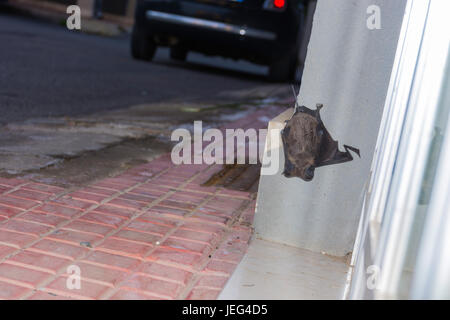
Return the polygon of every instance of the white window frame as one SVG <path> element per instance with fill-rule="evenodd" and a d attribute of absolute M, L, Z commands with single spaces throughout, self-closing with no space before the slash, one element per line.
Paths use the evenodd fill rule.
<path fill-rule="evenodd" d="M 438 106 L 448 53 L 450 24 L 447 16 L 450 8 L 450 2 L 437 0 L 408 0 L 400 34 L 382 119 L 371 169 L 371 176 L 366 192 L 351 264 L 354 268 L 345 296 L 356 299 L 367 298 L 397 298 L 399 283 L 422 181 L 432 135 L 434 120 Z M 376 290 L 368 290 L 366 283 L 368 265 L 377 266 L 380 270 L 380 280 Z"/>

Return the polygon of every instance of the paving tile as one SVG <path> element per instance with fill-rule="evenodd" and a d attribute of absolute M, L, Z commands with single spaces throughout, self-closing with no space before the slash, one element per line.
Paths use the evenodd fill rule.
<path fill-rule="evenodd" d="M 100 213 L 105 214 L 122 217 L 125 218 L 129 218 L 133 216 L 138 212 L 137 210 L 122 208 L 105 204 L 94 209 L 92 212 L 96 212 Z"/>
<path fill-rule="evenodd" d="M 122 225 L 122 224 L 127 220 L 121 217 L 110 215 L 94 212 L 90 212 L 86 214 L 79 218 L 79 220 L 87 221 L 93 223 L 99 224 L 113 228 L 115 229 Z"/>
<path fill-rule="evenodd" d="M 64 296 L 58 295 L 55 294 L 50 292 L 36 291 L 37 292 L 26 299 L 31 300 L 77 300 L 79 299 Z"/>
<path fill-rule="evenodd" d="M 12 187 L 11 187 L 0 185 L 0 194 L 2 194 L 12 190 Z"/>
<path fill-rule="evenodd" d="M 78 192 L 73 192 L 67 195 L 73 199 L 78 200 L 80 200 L 86 202 L 91 202 L 96 204 L 100 204 L 103 201 L 108 198 L 108 196 L 95 194 L 82 192 L 80 191 L 76 191 Z"/>
<path fill-rule="evenodd" d="M 1 205 L 0 206 L 0 216 L 6 217 L 9 218 L 14 216 L 23 212 L 23 210 L 16 208 L 9 207 Z"/>
<path fill-rule="evenodd" d="M 38 236 L 43 235 L 48 232 L 52 229 L 51 227 L 40 224 L 24 221 L 26 220 L 19 220 L 11 219 L 5 223 L 0 225 L 0 229 L 5 230 L 18 232 L 35 236 Z"/>
<path fill-rule="evenodd" d="M 164 200 L 158 204 L 160 204 L 162 206 L 173 208 L 187 210 L 185 211 L 190 211 L 197 207 L 197 205 L 191 203 L 176 201 L 168 200 Z"/>
<path fill-rule="evenodd" d="M 205 215 L 210 215 L 227 218 L 232 218 L 230 217 L 234 216 L 235 212 L 236 209 L 232 209 L 228 210 L 220 208 L 215 208 L 203 206 L 196 209 L 195 212 L 198 213 Z"/>
<path fill-rule="evenodd" d="M 204 270 L 205 272 L 214 273 L 225 275 L 231 275 L 237 266 L 237 264 L 229 262 L 212 259 L 211 260 L 207 265 Z"/>
<path fill-rule="evenodd" d="M 24 209 L 26 210 L 31 208 L 39 204 L 39 202 L 28 200 L 18 198 L 7 195 L 0 195 L 0 205 L 8 207 L 11 207 L 19 209 Z"/>
<path fill-rule="evenodd" d="M 187 297 L 187 300 L 215 300 L 218 296 L 220 294 L 221 290 L 216 289 L 202 288 L 193 288 Z"/>
<path fill-rule="evenodd" d="M 204 200 L 211 196 L 210 195 L 202 193 L 197 192 L 193 192 L 181 190 L 178 190 L 174 195 L 174 196 L 182 198 L 191 199 L 199 199 Z"/>
<path fill-rule="evenodd" d="M 0 243 L 0 260 L 1 260 L 12 253 L 18 249 L 16 248 L 11 246 L 1 245 Z"/>
<path fill-rule="evenodd" d="M 15 232 L 4 230 L 0 230 L 0 244 L 8 244 L 17 248 L 21 248 L 37 239 L 37 237 L 32 235 Z"/>
<path fill-rule="evenodd" d="M 114 229 L 113 227 L 101 224 L 95 223 L 90 221 L 86 221 L 82 219 L 77 219 L 69 224 L 64 226 L 64 229 L 68 229 L 76 231 L 87 232 L 96 234 L 101 236 L 104 237 Z"/>
<path fill-rule="evenodd" d="M 136 201 L 123 199 L 116 198 L 108 202 L 108 205 L 115 206 L 121 208 L 129 209 L 134 210 L 140 210 L 147 206 L 148 206 L 148 204 Z"/>
<path fill-rule="evenodd" d="M 13 192 L 9 193 L 9 196 L 18 198 L 20 199 L 38 201 L 36 202 L 41 202 L 49 199 L 52 195 L 48 193 L 46 193 L 30 190 L 24 189 L 20 189 Z"/>
<path fill-rule="evenodd" d="M 173 228 L 171 227 L 155 223 L 151 223 L 151 222 L 139 219 L 137 219 L 128 224 L 127 227 L 124 229 L 138 231 L 152 234 L 160 236 L 163 236 Z"/>
<path fill-rule="evenodd" d="M 191 241 L 184 239 L 178 239 L 171 237 L 167 239 L 161 244 L 161 248 L 165 248 L 183 251 L 184 252 L 190 252 L 195 253 L 202 254 L 210 250 L 211 249 L 210 245 L 206 243 L 196 242 Z"/>
<path fill-rule="evenodd" d="M 229 278 L 228 276 L 218 275 L 202 275 L 196 285 L 196 287 L 204 287 L 216 289 L 222 289 L 225 285 Z"/>
<path fill-rule="evenodd" d="M 45 292 L 49 292 L 61 296 L 70 297 L 78 299 L 91 300 L 97 299 L 110 287 L 95 283 L 89 282 L 82 279 L 80 289 L 69 289 L 67 285 L 67 277 L 63 276 L 59 277 L 43 288 L 41 290 Z"/>
<path fill-rule="evenodd" d="M 29 292 L 31 292 L 31 289 L 13 284 L 4 282 L 0 280 L 0 300 L 4 299 L 15 300 L 16 300 L 25 295 Z"/>
<path fill-rule="evenodd" d="M 73 260 L 86 253 L 89 249 L 79 246 L 77 246 L 50 240 L 48 239 L 42 239 L 26 250 L 50 255 L 71 260 Z"/>
<path fill-rule="evenodd" d="M 153 246 L 156 242 L 161 240 L 162 236 L 153 234 L 140 232 L 129 230 L 122 230 L 114 234 L 113 238 L 119 239 L 123 239 L 136 242 L 136 243 Z"/>
<path fill-rule="evenodd" d="M 54 227 L 66 221 L 68 221 L 68 219 L 60 216 L 44 213 L 43 212 L 31 211 L 32 212 L 27 212 L 19 217 L 17 219 L 29 221 L 45 225 L 50 227 Z"/>
<path fill-rule="evenodd" d="M 139 292 L 135 290 L 131 289 L 121 289 L 115 293 L 110 299 L 111 300 L 162 300 L 162 298 L 154 295 L 152 295 L 146 292 Z"/>
<path fill-rule="evenodd" d="M 52 274 L 56 274 L 58 270 L 68 264 L 72 260 L 57 257 L 27 250 L 24 250 L 5 261 L 5 264 L 11 264 L 35 270 Z"/>
<path fill-rule="evenodd" d="M 159 206 L 155 206 L 148 210 L 144 216 L 146 216 L 149 214 L 157 215 L 170 218 L 179 218 L 183 217 L 190 212 L 187 210 L 179 208 L 174 208 L 162 206 L 158 205 Z"/>
<path fill-rule="evenodd" d="M 187 185 L 183 187 L 183 190 L 192 192 L 193 191 L 202 193 L 213 194 L 219 189 L 215 187 L 205 187 L 201 186 L 196 183 L 188 183 Z"/>
<path fill-rule="evenodd" d="M 81 245 L 85 243 L 88 243 L 92 245 L 97 241 L 101 240 L 103 237 L 96 234 L 85 232 L 80 232 L 72 230 L 62 228 L 55 230 L 45 238 L 75 245 Z"/>
<path fill-rule="evenodd" d="M 227 198 L 215 196 L 215 197 L 209 200 L 205 207 L 213 208 L 217 208 L 227 212 L 235 210 L 241 207 L 247 200 L 239 199 Z"/>
<path fill-rule="evenodd" d="M 229 220 L 229 218 L 214 215 L 204 214 L 197 212 L 195 212 L 192 216 L 187 219 L 188 221 L 199 222 L 209 223 L 216 224 L 222 226 L 226 226 Z"/>
<path fill-rule="evenodd" d="M 206 232 L 200 232 L 182 228 L 180 228 L 173 233 L 171 237 L 173 238 L 180 239 L 186 239 L 198 241 L 205 243 L 213 243 L 216 238 L 217 238 L 214 233 Z"/>
<path fill-rule="evenodd" d="M 93 203 L 91 202 L 82 201 L 77 199 L 72 199 L 72 198 L 68 196 L 64 196 L 64 197 L 59 198 L 56 200 L 54 200 L 55 203 L 72 208 L 76 209 L 80 209 L 85 210 L 93 206 Z"/>
<path fill-rule="evenodd" d="M 167 179 L 157 178 L 154 180 L 153 180 L 147 184 L 153 184 L 166 187 L 176 187 L 180 186 L 180 182 Z"/>
<path fill-rule="evenodd" d="M 140 202 L 146 205 L 148 205 L 152 203 L 154 201 L 160 197 L 153 196 L 149 196 L 138 194 L 130 193 L 126 193 L 119 196 L 118 199 L 122 199 Z"/>
<path fill-rule="evenodd" d="M 30 269 L 10 264 L 2 263 L 0 266 L 0 281 L 1 281 L 33 289 L 40 283 L 49 277 L 50 273 Z"/>
<path fill-rule="evenodd" d="M 94 251 L 81 261 L 87 263 L 88 263 L 106 268 L 109 268 L 128 272 L 132 270 L 138 266 L 142 261 L 134 258 L 128 257 L 123 256 L 100 251 Z"/>
<path fill-rule="evenodd" d="M 202 255 L 191 252 L 188 252 L 170 249 L 164 248 L 157 248 L 149 257 L 145 258 L 150 261 L 159 261 L 178 264 L 183 265 L 189 267 L 193 267 L 200 262 L 201 256 Z"/>
<path fill-rule="evenodd" d="M 71 218 L 83 212 L 81 210 L 65 206 L 59 203 L 51 202 L 48 203 L 40 206 L 34 209 L 33 211 L 41 212 L 49 214 L 52 214 L 68 218 Z"/>
<path fill-rule="evenodd" d="M 129 194 L 138 194 L 151 197 L 156 197 L 158 198 L 165 195 L 169 192 L 171 191 L 171 189 L 166 187 L 166 188 L 161 187 L 161 188 L 156 187 L 152 186 L 147 186 L 143 185 L 137 188 L 136 188 L 129 192 Z"/>
<path fill-rule="evenodd" d="M 33 183 L 29 183 L 21 187 L 21 189 L 24 189 L 37 191 L 46 193 L 51 194 L 53 195 L 58 194 L 64 191 L 64 189 L 59 187 L 45 184 L 36 183 L 32 182 Z"/>
<path fill-rule="evenodd" d="M 110 197 L 116 194 L 117 192 L 116 190 L 112 190 L 103 188 L 99 188 L 91 186 L 92 187 L 86 187 L 78 191 L 82 192 L 87 193 L 100 195 Z"/>
<path fill-rule="evenodd" d="M 129 273 L 115 269 L 107 268 L 96 265 L 91 264 L 82 262 L 77 262 L 72 265 L 78 266 L 80 269 L 80 273 L 81 279 L 91 282 L 100 284 L 106 286 L 112 287 L 125 278 Z M 70 274 L 65 273 L 64 276 L 69 276 Z"/>
<path fill-rule="evenodd" d="M 101 245 L 96 248 L 96 250 L 130 257 L 142 258 L 144 254 L 152 248 L 151 246 L 138 243 L 115 238 L 107 238 Z"/>
<path fill-rule="evenodd" d="M 139 272 L 141 274 L 147 275 L 151 277 L 158 278 L 165 280 L 179 283 L 183 285 L 187 285 L 188 281 L 193 277 L 193 273 L 186 270 L 153 262 L 148 262 L 140 267 Z"/>
<path fill-rule="evenodd" d="M 139 275 L 133 275 L 128 279 L 121 284 L 121 288 L 132 288 L 152 294 L 164 298 L 170 299 L 174 299 L 182 289 L 183 287 L 182 285 L 171 282 L 166 281 Z"/>
<path fill-rule="evenodd" d="M 182 229 L 190 230 L 199 232 L 203 232 L 212 233 L 216 235 L 222 234 L 225 230 L 224 226 L 222 226 L 214 224 L 206 223 L 208 222 L 198 221 L 188 221 L 184 222 L 181 228 Z"/>
<path fill-rule="evenodd" d="M 178 216 L 176 218 L 174 217 L 169 216 L 161 215 L 156 212 L 155 212 L 150 211 L 145 213 L 135 220 L 136 221 L 142 221 L 147 223 L 151 223 L 168 227 L 172 228 L 177 226 L 182 223 L 182 219 L 181 221 Z"/>

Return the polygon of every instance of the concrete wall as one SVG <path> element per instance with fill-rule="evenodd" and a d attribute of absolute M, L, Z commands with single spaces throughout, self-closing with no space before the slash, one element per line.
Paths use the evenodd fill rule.
<path fill-rule="evenodd" d="M 368 179 L 370 167 L 380 122 L 404 11 L 406 0 L 320 0 L 317 4 L 300 93 L 298 99 L 299 103 L 315 109 L 316 103 L 323 103 L 324 107 L 321 112 L 322 119 L 334 139 L 338 140 L 341 150 L 343 143 L 360 148 L 362 159 L 357 158 L 351 162 L 316 169 L 314 180 L 309 183 L 296 178 L 287 179 L 280 174 L 269 176 L 262 176 L 260 182 L 255 223 L 257 237 L 333 255 L 342 256 L 351 251 L 356 234 L 364 185 Z M 381 10 L 381 29 L 369 30 L 366 23 L 368 17 L 367 8 L 371 5 L 378 5 Z"/>

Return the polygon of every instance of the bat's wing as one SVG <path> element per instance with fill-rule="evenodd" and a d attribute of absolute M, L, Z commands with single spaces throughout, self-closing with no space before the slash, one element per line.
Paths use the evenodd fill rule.
<path fill-rule="evenodd" d="M 329 165 L 337 164 L 347 162 L 353 160 L 353 158 L 349 151 L 350 150 L 356 153 L 360 157 L 359 149 L 350 146 L 344 145 L 345 152 L 340 151 L 338 148 L 338 141 L 333 140 L 331 136 L 323 124 L 321 123 L 319 130 L 321 130 L 323 135 L 322 137 L 320 149 L 318 157 L 315 160 L 315 167 L 319 167 Z"/>

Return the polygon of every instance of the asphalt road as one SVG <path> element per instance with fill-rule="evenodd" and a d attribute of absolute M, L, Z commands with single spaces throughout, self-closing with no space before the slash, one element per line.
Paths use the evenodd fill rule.
<path fill-rule="evenodd" d="M 0 123 L 14 122 L 37 117 L 76 115 L 127 107 L 135 104 L 157 102 L 175 99 L 185 101 L 202 99 L 211 101 L 220 91 L 246 89 L 267 84 L 264 76 L 266 68 L 248 63 L 208 57 L 198 54 L 190 54 L 187 63 L 172 62 L 169 58 L 167 49 L 159 49 L 153 63 L 132 60 L 129 54 L 129 38 L 107 38 L 70 31 L 63 27 L 19 16 L 10 12 L 0 12 Z"/>

